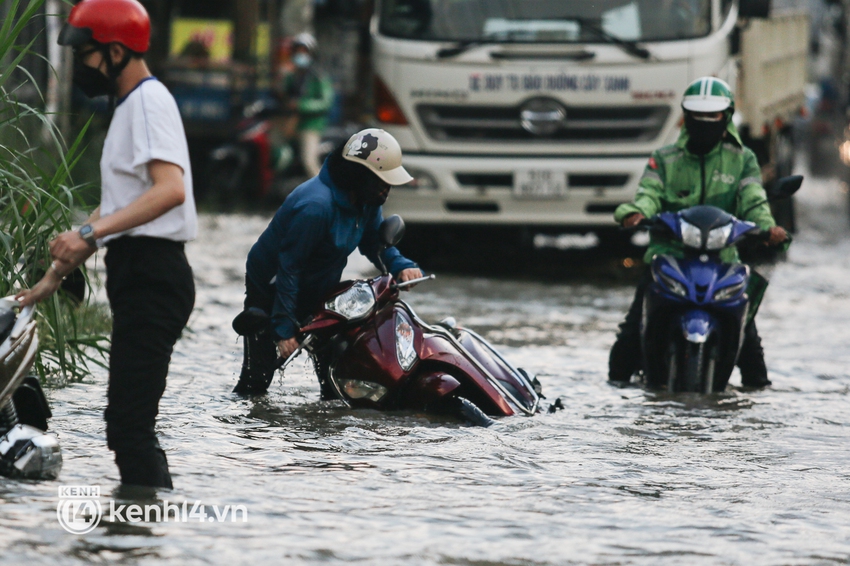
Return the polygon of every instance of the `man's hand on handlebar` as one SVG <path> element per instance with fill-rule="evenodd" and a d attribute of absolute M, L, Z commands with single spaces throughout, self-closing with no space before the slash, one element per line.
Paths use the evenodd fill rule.
<path fill-rule="evenodd" d="M 404 282 L 424 277 L 422 271 L 418 268 L 409 268 L 401 271 L 398 278 L 400 282 Z"/>
<path fill-rule="evenodd" d="M 638 212 L 639 213 L 633 213 L 624 219 L 622 225 L 626 228 L 632 228 L 637 227 L 640 222 L 646 218 L 644 215 Z"/>
<path fill-rule="evenodd" d="M 278 349 L 280 357 L 284 359 L 288 359 L 292 354 L 299 347 L 299 343 L 293 336 L 293 338 L 277 341 Z"/>
<path fill-rule="evenodd" d="M 768 231 L 769 237 L 767 244 L 773 246 L 779 245 L 787 240 L 788 238 L 787 232 L 780 226 L 774 226 Z"/>

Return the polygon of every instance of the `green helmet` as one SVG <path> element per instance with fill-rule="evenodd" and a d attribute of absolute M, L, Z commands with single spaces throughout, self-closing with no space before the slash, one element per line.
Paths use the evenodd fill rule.
<path fill-rule="evenodd" d="M 722 80 L 715 77 L 701 77 L 690 84 L 684 94 L 682 104 L 683 110 L 697 112 L 720 112 L 728 110 L 734 110 L 734 96 L 728 84 Z"/>

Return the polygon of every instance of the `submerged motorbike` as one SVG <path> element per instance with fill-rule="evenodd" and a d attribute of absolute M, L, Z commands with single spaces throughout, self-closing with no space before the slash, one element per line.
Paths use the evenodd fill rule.
<path fill-rule="evenodd" d="M 747 322 L 755 313 L 766 285 L 748 266 L 739 263 L 731 264 L 721 262 L 721 250 L 745 241 L 766 242 L 768 235 L 753 223 L 740 220 L 716 207 L 700 205 L 678 212 L 666 212 L 642 221 L 640 226 L 649 229 L 658 235 L 682 242 L 684 249 L 684 258 L 678 259 L 668 255 L 658 255 L 653 258 L 650 268 L 653 281 L 645 294 L 641 330 L 641 338 L 646 384 L 653 389 L 665 389 L 670 392 L 693 392 L 708 393 L 724 391 L 738 358 Z M 802 176 L 781 178 L 771 191 L 770 201 L 790 197 L 802 184 Z"/>
<path fill-rule="evenodd" d="M 400 296 L 400 291 L 433 278 L 434 275 L 398 284 L 383 268 L 383 273 L 371 280 L 342 281 L 327 297 L 322 307 L 300 331 L 301 346 L 286 360 L 278 360 L 282 370 L 305 349 L 314 362 L 324 398 L 340 400 L 350 407 L 384 410 L 410 409 L 452 415 L 480 426 L 487 426 L 493 422 L 488 416 L 532 415 L 538 412 L 542 395 L 539 381 L 523 370 L 512 365 L 486 340 L 471 330 L 457 325 L 454 319 L 448 318 L 436 324 L 426 324 Z M 237 333 L 245 335 L 268 324 L 268 316 L 254 307 L 243 312 L 233 322 Z M 396 245 L 403 235 L 405 225 L 399 216 L 386 218 L 380 229 L 381 241 L 385 247 Z"/>
<path fill-rule="evenodd" d="M 41 479 L 56 479 L 62 467 L 62 457 L 60 448 L 55 436 L 46 433 L 48 427 L 47 421 L 52 415 L 38 378 L 27 374 L 34 363 L 38 345 L 37 330 L 33 307 L 18 308 L 18 303 L 11 297 L 0 299 L 0 475 L 16 478 Z"/>

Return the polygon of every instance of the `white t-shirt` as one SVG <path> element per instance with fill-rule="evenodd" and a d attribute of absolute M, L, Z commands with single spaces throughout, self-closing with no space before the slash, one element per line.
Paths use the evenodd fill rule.
<path fill-rule="evenodd" d="M 118 103 L 106 136 L 100 165 L 102 181 L 100 216 L 107 216 L 129 205 L 154 185 L 147 167 L 152 160 L 160 160 L 177 165 L 182 169 L 186 201 L 158 218 L 124 232 L 108 236 L 102 240 L 106 242 L 123 235 L 155 237 L 184 242 L 195 238 L 197 233 L 197 214 L 195 206 L 188 147 L 182 122 L 175 99 L 161 82 L 152 77 L 144 80 Z"/>

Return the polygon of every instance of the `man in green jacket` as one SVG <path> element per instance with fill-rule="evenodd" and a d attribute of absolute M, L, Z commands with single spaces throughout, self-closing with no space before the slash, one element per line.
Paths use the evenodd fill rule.
<path fill-rule="evenodd" d="M 316 39 L 310 33 L 301 33 L 292 39 L 292 62 L 295 68 L 283 76 L 280 82 L 278 92 L 284 101 L 286 111 L 291 112 L 292 122 L 285 118 L 284 137 L 297 137 L 300 148 L 300 158 L 306 174 L 311 178 L 317 176 L 321 168 L 320 151 L 321 136 L 327 126 L 328 114 L 334 99 L 334 91 L 330 80 L 317 72 L 314 65 L 314 58 L 317 47 Z"/>
<path fill-rule="evenodd" d="M 769 231 L 771 245 L 777 245 L 788 239 L 785 230 L 776 225 L 767 202 L 756 157 L 750 149 L 744 146 L 731 118 L 734 111 L 733 93 L 726 83 L 714 77 L 703 77 L 693 82 L 687 89 L 683 98 L 684 125 L 677 143 L 655 151 L 650 158 L 640 183 L 634 203 L 622 204 L 615 212 L 615 220 L 626 227 L 635 227 L 643 219 L 667 211 L 677 211 L 702 204 L 715 206 Z M 640 327 L 644 294 L 652 279 L 647 267 L 638 287 L 632 304 L 610 353 L 609 364 L 609 380 L 613 382 L 628 382 L 641 367 Z M 760 387 L 770 385 L 760 338 L 753 320 L 747 326 L 738 362 L 744 387 Z M 653 237 L 644 259 L 648 265 L 655 254 L 668 254 L 682 258 L 682 246 L 680 242 L 661 241 Z M 739 261 L 735 247 L 722 251 L 721 258 L 727 262 Z"/>

